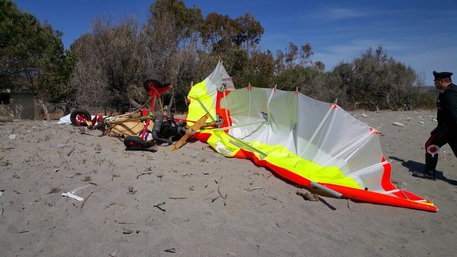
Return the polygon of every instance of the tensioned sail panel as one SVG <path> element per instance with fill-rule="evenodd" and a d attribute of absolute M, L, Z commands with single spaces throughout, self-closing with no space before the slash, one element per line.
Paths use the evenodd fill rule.
<path fill-rule="evenodd" d="M 256 164 L 268 167 L 280 175 L 298 184 L 310 187 L 319 184 L 342 193 L 344 197 L 362 201 L 433 211 L 437 211 L 436 207 L 428 200 L 396 187 L 390 181 L 391 166 L 383 155 L 378 132 L 352 116 L 337 105 L 321 102 L 296 92 L 291 92 L 274 89 L 249 87 L 233 90 L 221 99 L 212 97 L 207 98 L 210 94 L 198 96 L 188 94 L 193 99 L 199 99 L 198 103 L 192 100 L 188 116 L 202 116 L 205 112 L 202 107 L 211 113 L 218 112 L 228 122 L 228 126 L 221 129 L 208 129 L 199 131 L 195 136 L 199 139 L 207 142 L 218 152 L 229 157 L 251 158 Z M 190 91 L 198 92 L 198 87 Z M 221 110 L 215 110 L 216 106 L 220 106 Z"/>

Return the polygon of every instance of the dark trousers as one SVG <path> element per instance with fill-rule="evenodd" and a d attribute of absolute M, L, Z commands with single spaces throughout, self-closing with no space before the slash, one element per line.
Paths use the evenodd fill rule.
<path fill-rule="evenodd" d="M 438 127 L 431 132 L 431 135 L 425 144 L 425 167 L 426 171 L 435 171 L 438 161 L 438 152 L 432 154 L 428 151 L 435 152 L 434 146 L 441 148 L 444 144 L 449 144 L 455 156 L 457 156 L 457 134 L 456 136 L 457 131 L 452 131 L 447 128 L 442 128 Z"/>

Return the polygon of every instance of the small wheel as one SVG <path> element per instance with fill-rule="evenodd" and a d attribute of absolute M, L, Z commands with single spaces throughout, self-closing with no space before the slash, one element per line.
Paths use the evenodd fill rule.
<path fill-rule="evenodd" d="M 91 120 L 91 116 L 89 112 L 87 110 L 83 109 L 76 109 L 71 113 L 70 118 L 71 123 L 75 126 L 88 126 L 87 121 L 89 121 Z"/>
<path fill-rule="evenodd" d="M 124 140 L 124 145 L 126 146 L 126 150 L 143 150 L 156 151 L 156 148 L 154 148 L 154 144 L 146 141 L 137 136 L 127 136 Z"/>
<path fill-rule="evenodd" d="M 147 77 L 144 81 L 143 84 L 144 88 L 148 93 L 151 89 L 152 88 L 156 88 L 156 89 L 160 88 L 164 86 L 164 84 L 160 81 L 151 77 Z"/>

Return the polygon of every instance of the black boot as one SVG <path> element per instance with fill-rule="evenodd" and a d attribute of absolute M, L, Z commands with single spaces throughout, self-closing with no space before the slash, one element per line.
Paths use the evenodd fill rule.
<path fill-rule="evenodd" d="M 438 154 L 430 155 L 432 154 L 426 153 L 425 156 L 425 171 L 434 171 L 436 168 L 438 161 Z"/>
<path fill-rule="evenodd" d="M 412 174 L 412 176 L 423 178 L 425 179 L 436 180 L 435 168 L 436 168 L 438 160 L 438 154 L 430 155 L 432 154 L 426 153 L 425 156 L 425 168 L 423 172 L 414 171 Z"/>
<path fill-rule="evenodd" d="M 436 180 L 436 176 L 435 171 L 430 171 L 426 170 L 422 172 L 414 171 L 412 174 L 412 176 L 427 179 L 432 180 Z"/>

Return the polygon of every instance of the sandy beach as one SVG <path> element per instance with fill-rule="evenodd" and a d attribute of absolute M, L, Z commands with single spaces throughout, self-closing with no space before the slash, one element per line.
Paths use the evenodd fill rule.
<path fill-rule="evenodd" d="M 255 166 L 250 160 L 224 158 L 202 142 L 191 142 L 173 153 L 170 146 L 160 146 L 156 152 L 126 151 L 123 142 L 116 138 L 101 135 L 100 131 L 42 121 L 17 120 L 0 123 L 1 134 L 0 177 L 0 256 L 117 256 L 259 256 L 266 257 L 289 256 L 452 256 L 457 250 L 455 242 L 457 226 L 457 159 L 447 145 L 441 149 L 436 182 L 410 176 L 411 170 L 423 170 L 425 140 L 436 125 L 436 111 L 373 112 L 353 112 L 354 116 L 380 131 L 384 154 L 393 166 L 392 181 L 411 192 L 431 199 L 440 210 L 435 213 L 320 196 L 318 201 L 308 201 L 296 193 L 303 190 L 281 179 L 267 169 Z M 79 188 L 74 194 L 86 200 L 82 201 L 61 195 Z"/>

